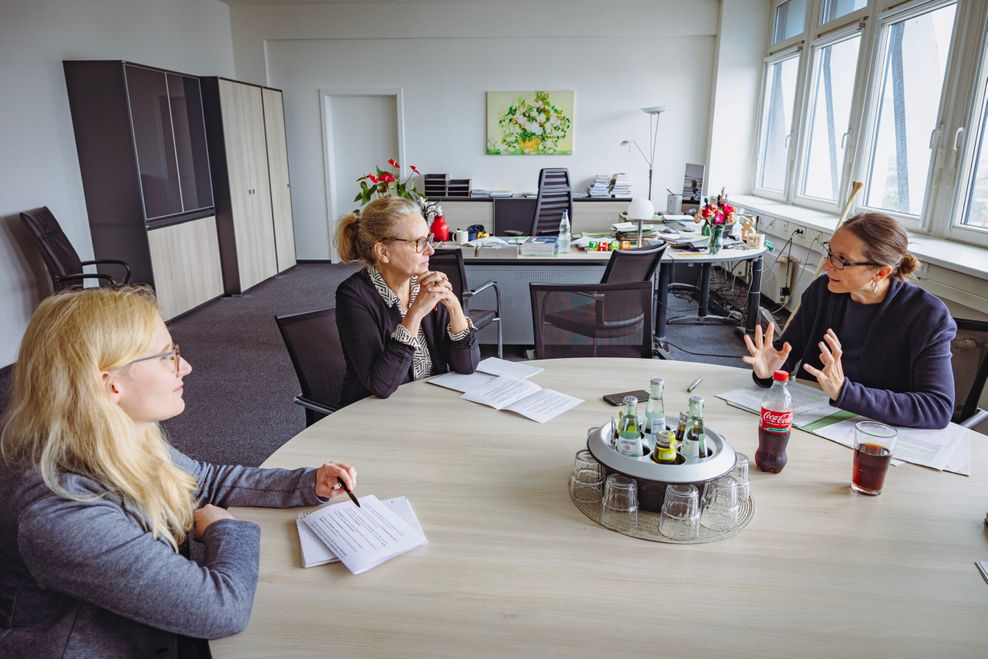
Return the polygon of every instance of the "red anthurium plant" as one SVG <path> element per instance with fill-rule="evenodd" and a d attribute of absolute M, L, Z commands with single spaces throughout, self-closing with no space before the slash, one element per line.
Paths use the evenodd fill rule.
<path fill-rule="evenodd" d="M 702 205 L 694 216 L 695 223 L 703 223 L 713 226 L 734 224 L 737 220 L 736 210 L 734 206 L 729 203 L 726 197 L 722 194 L 718 195 L 715 202 L 705 199 L 704 205 Z"/>
<path fill-rule="evenodd" d="M 423 197 L 417 190 L 411 180 L 413 175 L 421 174 L 415 166 L 410 166 L 411 173 L 404 181 L 400 180 L 400 165 L 395 159 L 388 159 L 387 164 L 394 172 L 375 168 L 377 173 L 369 173 L 357 180 L 361 188 L 353 200 L 358 201 L 362 207 L 374 199 L 385 197 L 400 197 L 416 201 Z"/>

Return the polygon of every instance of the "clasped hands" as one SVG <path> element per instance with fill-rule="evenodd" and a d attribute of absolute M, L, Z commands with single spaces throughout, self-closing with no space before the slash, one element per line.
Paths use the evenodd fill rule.
<path fill-rule="evenodd" d="M 783 366 L 792 348 L 790 342 L 785 342 L 781 350 L 776 350 L 773 343 L 775 328 L 774 323 L 770 323 L 764 334 L 760 325 L 756 325 L 754 341 L 747 335 L 743 336 L 750 355 L 742 357 L 742 361 L 751 365 L 756 376 L 763 379 L 771 378 L 774 372 Z M 803 369 L 815 377 L 821 388 L 832 401 L 838 399 L 845 382 L 841 361 L 842 347 L 838 338 L 831 328 L 824 334 L 824 340 L 819 342 L 821 370 L 804 362 Z"/>
<path fill-rule="evenodd" d="M 422 318 L 433 310 L 437 304 L 442 303 L 452 315 L 458 311 L 462 311 L 460 302 L 453 289 L 452 285 L 445 274 L 437 271 L 429 271 L 418 277 L 417 282 L 419 289 L 414 301 L 408 311 L 415 312 Z"/>

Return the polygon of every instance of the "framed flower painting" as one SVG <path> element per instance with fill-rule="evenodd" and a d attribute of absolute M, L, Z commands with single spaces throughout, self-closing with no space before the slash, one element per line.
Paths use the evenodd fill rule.
<path fill-rule="evenodd" d="M 573 155 L 573 125 L 574 91 L 500 91 L 486 93 L 487 105 L 487 155 Z"/>

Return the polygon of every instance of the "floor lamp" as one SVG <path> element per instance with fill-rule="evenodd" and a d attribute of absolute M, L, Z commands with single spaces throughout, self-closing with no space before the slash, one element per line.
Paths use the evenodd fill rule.
<path fill-rule="evenodd" d="M 649 168 L 648 185 L 648 199 L 652 202 L 652 185 L 653 169 L 658 130 L 659 118 L 662 112 L 666 111 L 667 106 L 651 106 L 641 108 L 642 111 L 649 115 L 650 125 L 649 141 L 650 145 L 650 152 L 647 156 L 635 140 L 625 140 L 620 143 L 621 146 L 629 146 L 633 144 L 638 150 L 647 163 Z"/>

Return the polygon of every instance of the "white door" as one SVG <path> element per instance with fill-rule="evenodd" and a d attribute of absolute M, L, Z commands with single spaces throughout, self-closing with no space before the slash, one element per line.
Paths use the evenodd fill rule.
<path fill-rule="evenodd" d="M 371 95 L 331 94 L 326 97 L 326 119 L 327 181 L 329 193 L 331 220 L 331 242 L 335 237 L 335 228 L 340 219 L 351 213 L 360 203 L 352 201 L 360 188 L 357 179 L 375 171 L 375 167 L 387 168 L 388 159 L 399 160 L 398 117 L 397 95 Z M 332 251 L 333 261 L 339 260 L 334 244 Z"/>

